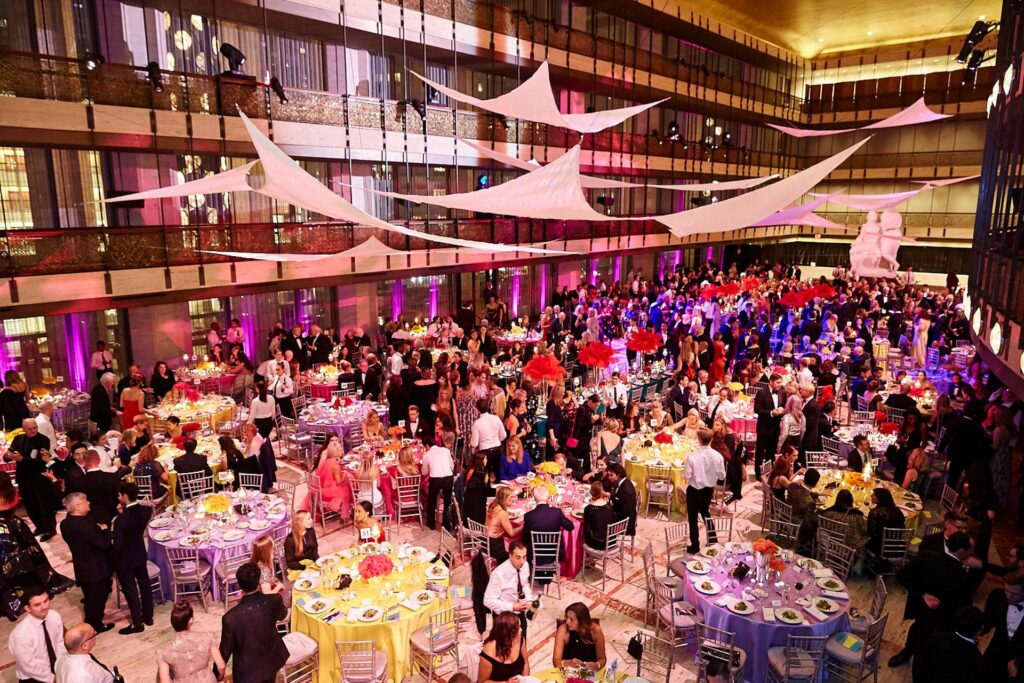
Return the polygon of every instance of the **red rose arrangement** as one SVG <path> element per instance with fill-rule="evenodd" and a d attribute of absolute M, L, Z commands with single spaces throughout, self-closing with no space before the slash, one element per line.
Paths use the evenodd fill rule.
<path fill-rule="evenodd" d="M 367 579 L 389 575 L 394 569 L 392 561 L 387 555 L 381 554 L 373 554 L 367 556 L 360 561 L 358 568 L 360 575 Z"/>
<path fill-rule="evenodd" d="M 671 444 L 673 440 L 672 435 L 666 433 L 660 432 L 654 436 L 654 441 L 659 444 Z"/>
<path fill-rule="evenodd" d="M 768 566 L 769 569 L 779 572 L 780 574 L 786 570 L 786 564 L 779 558 L 773 556 L 770 560 Z"/>
<path fill-rule="evenodd" d="M 339 396 L 340 397 L 336 397 L 333 403 L 333 407 L 337 408 L 342 407 L 347 407 L 353 405 L 354 402 L 352 398 L 347 396 L 343 397 Z"/>
<path fill-rule="evenodd" d="M 199 392 L 191 385 L 184 382 L 177 382 L 172 386 L 172 391 L 180 394 L 186 399 L 190 401 L 197 401 L 200 397 Z"/>
<path fill-rule="evenodd" d="M 889 435 L 897 433 L 899 429 L 899 425 L 894 422 L 884 422 L 879 425 L 878 431 L 882 434 Z"/>
<path fill-rule="evenodd" d="M 753 550 L 769 557 L 773 557 L 779 552 L 779 547 L 772 541 L 766 538 L 762 538 L 753 543 Z"/>

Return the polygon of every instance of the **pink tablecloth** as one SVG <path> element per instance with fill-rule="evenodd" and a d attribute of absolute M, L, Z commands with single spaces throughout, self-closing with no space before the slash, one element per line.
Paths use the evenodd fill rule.
<path fill-rule="evenodd" d="M 331 399 L 332 392 L 338 389 L 337 384 L 323 383 L 310 383 L 311 395 L 314 399 L 321 399 L 325 401 L 330 401 Z"/>
<path fill-rule="evenodd" d="M 562 536 L 564 548 L 564 556 L 560 561 L 560 576 L 570 579 L 574 579 L 583 567 L 583 544 L 582 521 L 570 515 L 566 515 L 573 525 L 572 532 L 562 530 Z M 522 540 L 522 527 L 520 523 L 515 529 L 515 536 L 506 539 L 506 546 L 515 540 Z"/>

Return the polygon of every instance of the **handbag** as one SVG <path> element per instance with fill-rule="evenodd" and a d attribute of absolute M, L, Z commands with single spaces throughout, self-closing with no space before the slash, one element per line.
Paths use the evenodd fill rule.
<path fill-rule="evenodd" d="M 632 657 L 638 661 L 642 660 L 643 650 L 643 645 L 639 633 L 632 636 L 628 642 L 627 647 L 627 653 Z"/>
<path fill-rule="evenodd" d="M 577 438 L 573 436 L 569 436 L 566 440 L 565 446 L 569 449 L 574 449 L 578 446 L 579 442 Z M 573 434 L 575 430 L 575 425 L 577 420 L 578 412 L 578 408 L 574 408 L 572 425 L 571 425 L 569 433 Z"/>

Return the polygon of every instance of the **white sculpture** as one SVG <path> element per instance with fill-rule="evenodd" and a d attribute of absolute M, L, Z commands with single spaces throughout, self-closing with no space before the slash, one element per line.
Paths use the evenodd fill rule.
<path fill-rule="evenodd" d="M 867 221 L 862 227 L 857 237 L 851 245 L 850 253 L 851 271 L 855 277 L 894 277 L 898 274 L 899 266 L 897 255 L 900 244 L 904 242 L 914 242 L 912 238 L 904 237 L 902 233 L 902 218 L 899 212 L 891 210 L 882 211 L 881 219 L 875 211 L 868 211 Z"/>

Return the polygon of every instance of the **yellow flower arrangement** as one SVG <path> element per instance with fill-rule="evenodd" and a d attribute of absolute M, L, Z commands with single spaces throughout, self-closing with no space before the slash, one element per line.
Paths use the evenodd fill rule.
<path fill-rule="evenodd" d="M 513 324 L 510 331 L 514 335 L 525 335 L 526 330 L 517 324 Z"/>
<path fill-rule="evenodd" d="M 742 383 L 738 382 L 731 382 L 728 386 L 729 389 L 733 391 L 738 392 L 742 391 L 744 387 Z"/>
<path fill-rule="evenodd" d="M 47 396 L 50 394 L 50 390 L 44 387 L 35 387 L 31 389 L 32 395 L 37 398 L 42 398 Z"/>
<path fill-rule="evenodd" d="M 214 370 L 214 363 L 210 361 L 203 361 L 196 364 L 196 369 L 205 371 Z"/>
<path fill-rule="evenodd" d="M 545 486 L 548 490 L 551 496 L 557 495 L 557 487 L 550 481 L 541 477 L 536 477 L 529 481 L 527 485 L 531 492 L 540 486 Z"/>
<path fill-rule="evenodd" d="M 553 461 L 546 461 L 537 466 L 537 471 L 543 474 L 554 476 L 560 475 L 562 471 L 562 467 L 560 464 Z"/>
<path fill-rule="evenodd" d="M 427 330 L 425 326 L 421 325 L 415 325 L 410 331 L 411 334 L 425 334 Z"/>
<path fill-rule="evenodd" d="M 227 496 L 220 494 L 215 494 L 206 497 L 199 506 L 202 512 L 209 514 L 221 514 L 228 511 L 231 507 L 231 499 Z"/>
<path fill-rule="evenodd" d="M 57 381 L 58 380 L 54 377 L 50 376 L 43 378 L 42 383 L 48 385 L 56 385 Z"/>

